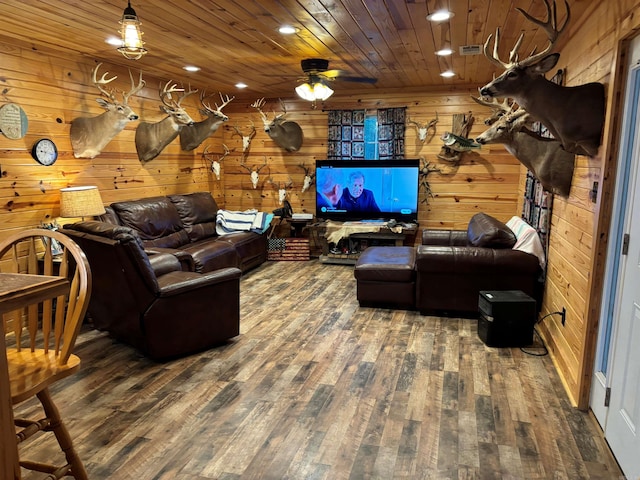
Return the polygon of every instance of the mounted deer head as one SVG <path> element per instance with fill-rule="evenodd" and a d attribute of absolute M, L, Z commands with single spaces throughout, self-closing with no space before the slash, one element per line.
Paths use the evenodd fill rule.
<path fill-rule="evenodd" d="M 250 130 L 248 134 L 243 134 L 237 125 L 233 127 L 237 135 L 238 135 L 242 138 L 243 152 L 247 152 L 250 146 L 252 140 L 256 133 L 256 129 L 252 120 L 251 123 Z"/>
<path fill-rule="evenodd" d="M 258 167 L 254 166 L 250 168 L 251 167 L 249 167 L 243 163 L 239 165 L 244 168 L 250 173 L 250 177 L 253 188 L 254 189 L 256 189 L 258 185 L 259 179 L 259 173 L 267 164 L 266 156 L 265 159 L 264 164 Z"/>
<path fill-rule="evenodd" d="M 492 116 L 484 122 L 492 125 L 476 139 L 477 143 L 490 144 L 500 143 L 530 171 L 532 172 L 546 190 L 568 198 L 570 191 L 574 168 L 575 154 L 565 151 L 558 140 L 541 137 L 526 129 L 526 125 L 532 120 L 526 111 L 521 107 L 514 110 L 507 102 L 500 103 L 495 99 L 489 102 L 479 98 L 472 97 L 479 104 L 491 107 L 493 111 Z"/>
<path fill-rule="evenodd" d="M 303 193 L 308 190 L 308 189 L 312 183 L 315 177 L 315 172 L 311 172 L 311 168 L 306 166 L 303 162 L 302 164 L 298 165 L 298 166 L 304 170 L 305 174 L 301 191 Z"/>
<path fill-rule="evenodd" d="M 484 45 L 484 54 L 495 65 L 504 69 L 504 73 L 480 89 L 480 95 L 487 97 L 511 97 L 533 117 L 543 123 L 568 152 L 583 155 L 596 156 L 600 143 L 604 121 L 605 107 L 604 87 L 600 82 L 571 87 L 564 87 L 547 80 L 543 75 L 555 66 L 559 58 L 557 53 L 549 54 L 557 39 L 570 21 L 570 9 L 566 0 L 567 17 L 561 28 L 557 28 L 555 0 L 552 9 L 548 0 L 544 0 L 547 12 L 547 21 L 537 20 L 520 8 L 516 9 L 530 21 L 541 27 L 547 34 L 549 44 L 542 52 L 534 53 L 520 62 L 518 53 L 524 34 L 521 34 L 510 53 L 508 62 L 501 61 L 498 56 L 499 28 L 496 32 L 493 53 L 489 54 L 489 46 L 492 36 L 488 37 Z"/>
<path fill-rule="evenodd" d="M 230 151 L 228 147 L 224 143 L 223 146 L 225 151 L 223 155 L 218 157 L 217 159 L 213 158 L 211 153 L 209 153 L 209 145 L 206 146 L 202 154 L 203 158 L 211 162 L 211 171 L 216 175 L 216 179 L 220 181 L 221 165 L 223 160 L 229 155 Z"/>
<path fill-rule="evenodd" d="M 94 69 L 92 75 L 93 83 L 107 99 L 97 97 L 96 102 L 107 111 L 95 117 L 78 117 L 71 122 L 70 135 L 75 158 L 93 158 L 101 153 L 102 149 L 131 121 L 137 120 L 138 116 L 128 104 L 129 97 L 140 91 L 145 85 L 141 72 L 137 86 L 129 69 L 131 87 L 128 92 L 122 92 L 123 101 L 119 102 L 116 98 L 116 89 L 108 90 L 104 86 L 115 80 L 117 76 L 107 79 L 108 72 L 105 72 L 98 80 L 97 73 L 102 63 L 98 63 Z"/>
<path fill-rule="evenodd" d="M 287 112 L 283 101 L 279 100 L 282 108 L 282 113 L 276 115 L 274 111 L 274 117 L 271 121 L 262 110 L 265 103 L 264 97 L 255 101 L 251 106 L 257 109 L 261 116 L 264 126 L 264 130 L 277 145 L 289 152 L 294 152 L 299 150 L 302 144 L 303 138 L 303 133 L 301 127 L 296 122 L 283 120 Z"/>
<path fill-rule="evenodd" d="M 143 163 L 152 160 L 162 152 L 167 145 L 177 137 L 184 125 L 190 125 L 194 123 L 193 120 L 186 111 L 180 105 L 183 100 L 188 96 L 198 91 L 189 89 L 186 93 L 183 88 L 177 88 L 176 84 L 171 85 L 171 80 L 159 89 L 159 95 L 162 102 L 160 109 L 169 116 L 160 121 L 155 123 L 141 122 L 136 129 L 135 140 L 136 148 L 139 158 Z M 173 99 L 173 94 L 177 92 L 185 92 L 176 100 Z"/>
<path fill-rule="evenodd" d="M 222 113 L 222 109 L 236 97 L 224 96 L 219 92 L 221 103 L 220 107 L 215 103 L 215 109 L 211 107 L 209 103 L 205 101 L 208 97 L 203 90 L 200 96 L 200 103 L 202 107 L 199 112 L 207 117 L 205 120 L 184 126 L 180 132 L 180 141 L 182 150 L 189 151 L 193 150 L 199 146 L 204 140 L 217 131 L 217 130 L 222 123 L 228 121 L 228 116 Z"/>
<path fill-rule="evenodd" d="M 430 129 L 433 129 L 433 133 L 430 135 L 429 142 L 435 135 L 436 131 L 435 126 L 438 121 L 438 115 L 436 111 L 436 118 L 424 124 L 411 120 L 407 117 L 406 123 L 415 127 L 417 131 L 418 139 L 423 143 L 426 141 L 427 135 Z"/>
<path fill-rule="evenodd" d="M 272 177 L 268 181 L 277 188 L 278 192 L 278 198 L 279 204 L 283 204 L 284 201 L 287 197 L 287 189 L 289 189 L 293 186 L 293 182 L 290 176 L 287 182 L 275 182 Z"/>

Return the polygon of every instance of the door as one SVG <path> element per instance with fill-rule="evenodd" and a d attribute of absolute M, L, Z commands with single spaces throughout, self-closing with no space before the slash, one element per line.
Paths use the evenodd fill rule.
<path fill-rule="evenodd" d="M 640 265 L 640 53 L 640 41 L 637 37 L 631 44 L 629 59 L 629 73 L 627 81 L 621 138 L 621 150 L 619 160 L 608 255 L 597 354 L 591 398 L 591 407 L 603 428 L 605 436 L 625 475 L 629 478 L 640 478 L 640 377 Z"/>

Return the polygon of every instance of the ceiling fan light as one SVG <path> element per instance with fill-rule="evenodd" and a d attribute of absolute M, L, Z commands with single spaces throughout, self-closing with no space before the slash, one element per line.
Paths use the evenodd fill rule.
<path fill-rule="evenodd" d="M 305 82 L 295 88 L 296 93 L 305 100 L 310 101 L 322 100 L 323 101 L 330 97 L 334 92 L 330 87 L 321 82 L 314 82 L 313 85 L 309 83 Z"/>
<path fill-rule="evenodd" d="M 143 33 L 140 28 L 141 23 L 138 18 L 136 13 L 128 0 L 128 5 L 124 10 L 122 18 L 120 22 L 121 26 L 120 33 L 122 41 L 122 45 L 117 49 L 126 59 L 137 60 L 147 53 L 142 37 Z"/>

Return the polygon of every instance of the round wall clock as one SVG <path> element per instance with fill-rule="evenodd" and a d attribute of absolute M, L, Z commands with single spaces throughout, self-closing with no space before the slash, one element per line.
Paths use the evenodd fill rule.
<path fill-rule="evenodd" d="M 52 140 L 47 138 L 43 138 L 35 142 L 32 148 L 32 152 L 31 153 L 34 159 L 43 165 L 47 166 L 52 165 L 56 161 L 58 156 L 58 152 L 57 148 L 55 144 Z"/>

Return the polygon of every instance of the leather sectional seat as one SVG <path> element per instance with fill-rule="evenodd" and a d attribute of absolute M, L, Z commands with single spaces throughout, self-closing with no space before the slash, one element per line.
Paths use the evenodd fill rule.
<path fill-rule="evenodd" d="M 466 230 L 445 230 L 425 229 L 422 234 L 422 244 L 415 247 L 369 247 L 359 258 L 354 271 L 357 282 L 357 295 L 361 306 L 402 306 L 418 310 L 423 314 L 477 316 L 479 292 L 483 290 L 519 290 L 536 299 L 539 307 L 542 287 L 540 280 L 542 271 L 540 258 L 534 254 L 520 248 L 518 238 L 507 225 L 483 212 L 472 217 Z M 532 229 L 521 221 L 524 226 L 518 228 L 518 232 Z M 531 238 L 539 241 L 535 232 Z"/>
<path fill-rule="evenodd" d="M 117 339 L 134 346 L 153 359 L 164 360 L 192 353 L 218 345 L 239 334 L 240 311 L 239 284 L 242 273 L 263 263 L 268 255 L 266 235 L 250 232 L 238 232 L 221 236 L 216 235 L 215 221 L 218 208 L 215 201 L 207 191 L 192 194 L 158 197 L 115 203 L 107 207 L 107 213 L 98 221 L 86 221 L 64 226 L 62 232 L 73 238 L 86 254 L 91 268 L 94 286 L 87 313 L 96 328 L 108 331 Z"/>

